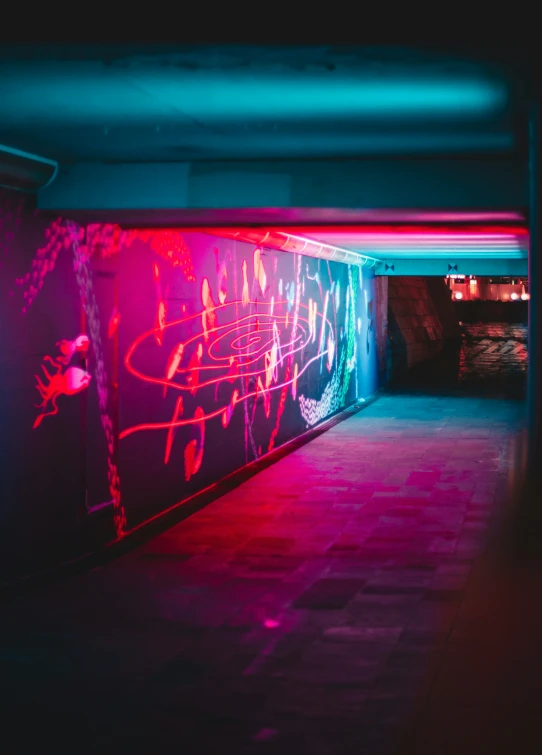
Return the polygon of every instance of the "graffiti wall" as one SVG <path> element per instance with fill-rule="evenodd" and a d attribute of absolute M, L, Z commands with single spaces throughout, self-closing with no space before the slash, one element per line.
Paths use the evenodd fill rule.
<path fill-rule="evenodd" d="M 11 194 L 2 205 L 1 252 L 3 379 L 0 405 L 2 429 L 2 517 L 3 561 L 15 550 L 19 572 L 75 555 L 100 542 L 124 536 L 132 528 L 296 436 L 357 399 L 370 395 L 377 387 L 375 278 L 364 269 L 266 249 L 201 233 L 123 230 L 115 226 L 79 226 L 61 219 L 43 218 Z"/>
<path fill-rule="evenodd" d="M 170 505 L 284 443 L 348 404 L 376 390 L 374 278 L 358 268 L 260 248 L 199 233 L 187 233 L 182 236 L 171 234 L 121 247 L 119 266 L 120 349 L 123 363 L 121 370 L 119 453 L 123 490 L 132 525 L 147 518 L 156 499 Z"/>

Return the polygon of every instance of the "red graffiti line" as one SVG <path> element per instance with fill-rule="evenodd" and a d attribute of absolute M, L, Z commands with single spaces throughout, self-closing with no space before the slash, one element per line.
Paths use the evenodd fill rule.
<path fill-rule="evenodd" d="M 309 318 L 300 316 L 298 320 L 298 335 L 293 338 L 287 335 L 281 345 L 281 356 L 274 347 L 279 326 L 285 331 L 286 316 L 276 312 L 273 316 L 260 312 L 256 318 L 252 315 L 243 316 L 236 322 L 207 329 L 214 336 L 204 352 L 203 333 L 197 333 L 183 341 L 183 353 L 187 354 L 187 347 L 193 344 L 191 356 L 187 366 L 183 368 L 181 359 L 174 370 L 171 364 L 164 378 L 149 376 L 136 369 L 132 363 L 134 354 L 142 343 L 155 335 L 155 329 L 147 331 L 137 338 L 128 349 L 124 361 L 125 367 L 133 376 L 146 382 L 179 391 L 187 391 L 194 395 L 195 391 L 225 381 L 232 382 L 238 377 L 255 379 L 255 389 L 235 398 L 235 404 L 245 402 L 263 392 L 267 416 L 269 411 L 268 397 L 271 391 L 282 390 L 293 382 L 290 369 L 286 380 L 273 384 L 269 377 L 286 358 L 302 351 L 312 340 Z M 176 410 L 173 421 L 165 422 L 145 423 L 124 429 L 120 434 L 120 440 L 141 430 L 164 429 L 196 424 L 195 418 L 178 419 Z M 200 313 L 165 324 L 164 330 L 181 327 L 201 317 Z M 228 404 L 202 416 L 200 422 L 223 415 L 232 404 Z M 324 351 L 307 361 L 297 374 L 296 379 L 307 370 L 311 363 L 328 352 Z M 213 307 L 213 312 L 226 312 L 228 307 L 234 307 L 241 302 L 236 301 Z M 267 362 L 274 353 L 276 360 L 274 367 Z M 234 374 L 232 356 L 237 363 L 235 370 L 240 369 L 239 375 Z M 178 375 L 186 382 L 176 382 L 172 379 Z M 275 302 L 275 310 L 286 302 Z M 174 354 L 178 352 L 180 344 L 176 344 Z M 259 307 L 270 306 L 259 302 Z M 208 374 L 210 379 L 200 379 Z M 331 327 L 330 321 L 326 319 L 327 325 Z"/>
<path fill-rule="evenodd" d="M 272 432 L 268 448 L 268 452 L 272 450 L 279 431 L 281 418 L 284 411 L 289 385 L 285 384 L 281 392 L 278 411 L 277 412 L 277 418 L 275 427 Z M 284 380 L 288 381 L 291 376 L 291 365 L 288 363 Z"/>

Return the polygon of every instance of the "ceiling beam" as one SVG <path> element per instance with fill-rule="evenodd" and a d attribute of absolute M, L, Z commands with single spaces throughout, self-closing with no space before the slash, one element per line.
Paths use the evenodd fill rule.
<path fill-rule="evenodd" d="M 528 276 L 528 259 L 500 259 L 496 256 L 490 259 L 428 259 L 403 259 L 383 260 L 382 264 L 374 271 L 377 276 L 435 276 L 444 277 L 449 274 L 457 274 L 487 276 Z"/>
<path fill-rule="evenodd" d="M 235 161 L 226 162 L 144 163 L 111 164 L 81 163 L 63 167 L 53 184 L 38 193 L 38 208 L 71 216 L 81 212 L 97 223 L 107 217 L 113 222 L 121 222 L 119 215 L 123 215 L 125 224 L 141 224 L 141 212 L 169 213 L 167 225 L 183 223 L 183 213 L 208 210 L 224 211 L 246 209 L 311 208 L 315 211 L 332 207 L 355 213 L 392 210 L 471 211 L 486 212 L 521 210 L 527 206 L 527 166 L 521 160 L 505 159 L 403 159 Z"/>

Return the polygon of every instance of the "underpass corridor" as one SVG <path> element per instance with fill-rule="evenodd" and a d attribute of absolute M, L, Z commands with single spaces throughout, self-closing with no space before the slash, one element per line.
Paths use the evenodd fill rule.
<path fill-rule="evenodd" d="M 539 755 L 542 688 L 542 426 L 541 87 L 538 44 L 508 32 L 506 45 L 489 33 L 467 43 L 372 44 L 320 43 L 6 43 L 0 47 L 0 675 L 0 755 L 517 755 Z"/>
<path fill-rule="evenodd" d="M 511 568 L 503 568 L 497 554 L 509 487 L 511 458 L 524 421 L 524 402 L 483 393 L 412 393 L 407 381 L 283 458 L 184 521 L 125 556 L 16 600 L 5 613 L 0 627 L 3 688 L 9 691 L 3 706 L 3 738 L 19 746 L 6 752 L 148 753 L 155 752 L 342 755 L 367 753 L 527 753 L 539 712 L 528 702 L 540 689 L 540 661 L 533 649 L 541 629 L 542 614 L 531 597 L 536 570 L 518 592 Z"/>

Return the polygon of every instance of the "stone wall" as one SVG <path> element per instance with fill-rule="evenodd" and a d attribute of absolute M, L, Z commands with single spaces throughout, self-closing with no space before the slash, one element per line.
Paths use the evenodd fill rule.
<path fill-rule="evenodd" d="M 460 337 L 460 332 L 458 323 L 448 290 L 443 280 L 439 278 L 411 277 L 389 277 L 388 284 L 388 333 L 392 358 L 391 372 L 392 376 L 439 354 L 448 342 Z"/>

